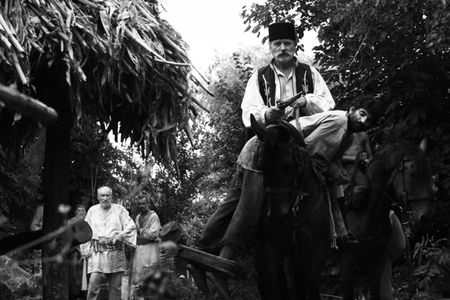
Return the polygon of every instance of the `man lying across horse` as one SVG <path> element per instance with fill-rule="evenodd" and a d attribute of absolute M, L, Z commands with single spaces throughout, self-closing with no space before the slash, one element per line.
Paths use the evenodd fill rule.
<path fill-rule="evenodd" d="M 263 177 L 258 168 L 258 149 L 260 141 L 254 136 L 245 145 L 238 159 L 236 172 L 230 187 L 229 193 L 227 198 L 209 220 L 199 242 L 199 247 L 213 253 L 219 253 L 222 258 L 234 259 L 238 248 L 254 240 L 262 216 L 264 204 L 264 196 Z M 337 186 L 345 182 L 345 170 L 338 166 L 344 152 L 351 144 L 352 133 L 365 130 L 376 121 L 378 114 L 375 105 L 363 107 L 351 107 L 348 111 L 334 110 L 319 113 L 309 116 L 301 117 L 290 122 L 295 126 L 300 127 L 303 135 L 307 150 L 318 174 L 324 174 L 323 181 L 327 186 L 333 200 L 336 196 L 335 191 Z M 331 232 L 331 238 L 336 239 L 335 233 L 343 240 L 349 236 L 336 201 L 331 201 L 333 210 L 332 225 L 336 229 Z M 277 122 L 276 118 L 267 123 Z M 216 285 L 220 283 L 216 280 Z"/>

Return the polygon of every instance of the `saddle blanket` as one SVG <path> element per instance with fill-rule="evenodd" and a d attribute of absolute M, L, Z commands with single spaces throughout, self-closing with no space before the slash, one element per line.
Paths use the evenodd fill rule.
<path fill-rule="evenodd" d="M 237 160 L 237 164 L 243 168 L 254 172 L 261 173 L 258 162 L 259 162 L 259 148 L 261 144 L 256 135 L 249 140 L 247 142 L 242 149 L 239 155 Z"/>

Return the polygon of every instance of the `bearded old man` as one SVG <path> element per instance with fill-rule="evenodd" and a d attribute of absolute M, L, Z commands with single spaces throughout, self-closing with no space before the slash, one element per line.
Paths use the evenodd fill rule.
<path fill-rule="evenodd" d="M 100 292 L 102 279 L 108 281 L 108 300 L 121 300 L 121 293 L 122 277 L 126 267 L 126 261 L 124 249 L 124 242 L 133 247 L 136 245 L 136 227 L 128 212 L 122 205 L 113 203 L 112 189 L 106 185 L 97 189 L 97 196 L 99 203 L 91 207 L 86 214 L 85 220 L 92 228 L 92 237 L 91 241 L 81 245 L 81 254 L 88 259 L 88 273 L 90 277 L 88 289 L 87 300 L 93 300 L 98 299 Z"/>

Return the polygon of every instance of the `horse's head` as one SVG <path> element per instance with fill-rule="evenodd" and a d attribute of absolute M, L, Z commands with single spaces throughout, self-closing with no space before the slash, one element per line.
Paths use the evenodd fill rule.
<path fill-rule="evenodd" d="M 388 182 L 391 186 L 394 198 L 401 207 L 411 212 L 414 221 L 418 221 L 427 211 L 429 207 L 429 201 L 433 198 L 434 186 L 430 169 L 425 155 L 426 147 L 426 143 L 424 139 L 419 146 L 415 145 L 405 145 L 399 146 L 393 145 L 386 148 L 386 169 L 391 170 L 391 174 Z"/>
<path fill-rule="evenodd" d="M 261 142 L 260 155 L 260 165 L 263 173 L 264 183 L 268 200 L 271 205 L 271 211 L 282 216 L 288 214 L 298 190 L 299 173 L 302 167 L 306 152 L 303 150 L 304 142 L 299 133 L 290 123 L 283 121 L 277 122 L 264 128 L 251 115 L 251 122 L 252 128 Z"/>

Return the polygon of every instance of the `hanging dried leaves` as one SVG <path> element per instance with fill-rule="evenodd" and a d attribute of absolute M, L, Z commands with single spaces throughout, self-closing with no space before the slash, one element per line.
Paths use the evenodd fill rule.
<path fill-rule="evenodd" d="M 17 81 L 23 85 L 31 85 L 35 68 L 40 63 L 52 64 L 56 56 L 63 55 L 68 70 L 64 79 L 70 85 L 73 96 L 74 114 L 78 120 L 85 114 L 92 114 L 119 138 L 123 141 L 129 138 L 143 149 L 142 153 L 149 153 L 167 160 L 174 160 L 176 152 L 175 136 L 179 129 L 189 133 L 189 110 L 195 109 L 194 105 L 205 109 L 189 92 L 190 81 L 203 88 L 201 81 L 202 77 L 197 78 L 186 52 L 187 46 L 176 31 L 164 20 L 159 17 L 157 1 L 140 0 L 5 0 L 2 5 L 0 15 L 0 59 L 7 63 L 16 76 Z"/>

